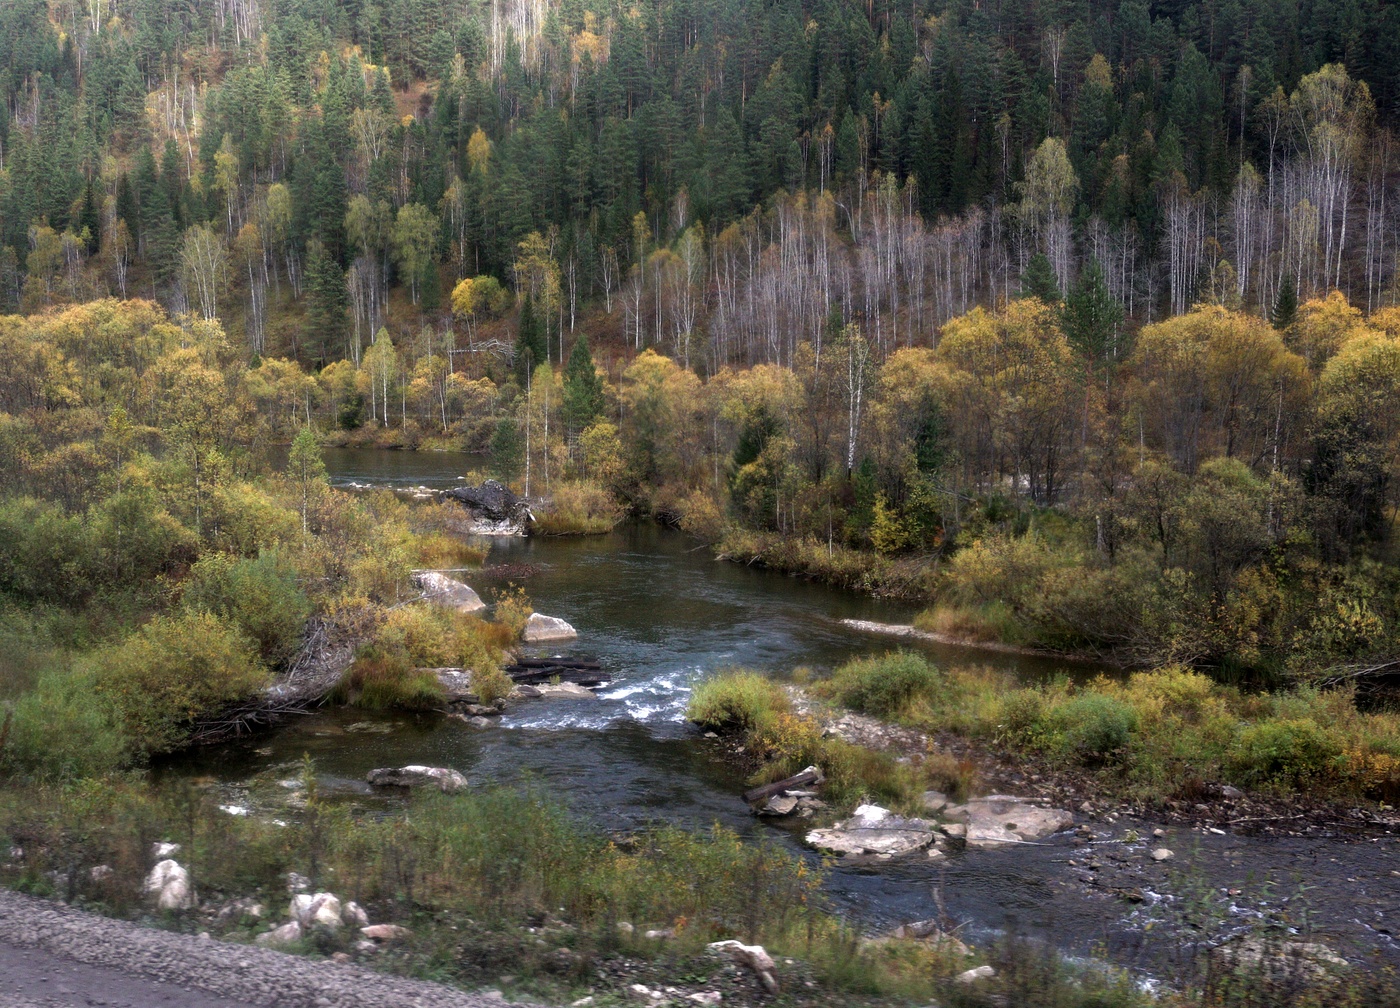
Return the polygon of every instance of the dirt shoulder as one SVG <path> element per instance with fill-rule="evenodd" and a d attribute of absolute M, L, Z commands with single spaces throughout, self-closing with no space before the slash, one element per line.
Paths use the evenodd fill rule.
<path fill-rule="evenodd" d="M 292 1008 L 499 1008 L 507 1003 L 497 995 L 470 994 L 445 986 L 387 976 L 357 966 L 295 956 L 261 948 L 172 933 L 109 918 L 0 889 L 0 1006 L 60 1008 L 67 1005 L 168 1006 L 175 1008 L 238 1008 L 245 1005 Z"/>

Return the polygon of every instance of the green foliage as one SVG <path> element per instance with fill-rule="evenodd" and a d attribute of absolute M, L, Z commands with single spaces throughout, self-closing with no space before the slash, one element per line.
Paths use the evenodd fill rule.
<path fill-rule="evenodd" d="M 178 746 L 190 721 L 250 696 L 267 682 L 267 673 L 252 642 L 232 623 L 208 612 L 189 612 L 172 616 L 158 616 L 124 640 L 101 650 L 91 659 L 95 691 L 112 705 L 134 752 L 159 753 Z"/>
<path fill-rule="evenodd" d="M 256 559 L 237 558 L 221 553 L 206 554 L 191 569 L 189 579 L 183 584 L 181 597 L 184 605 L 194 611 L 207 611 L 236 626 L 257 644 L 262 661 L 274 667 L 290 659 L 300 645 L 303 629 L 313 607 L 298 584 L 296 568 L 276 550 L 263 551 Z"/>
<path fill-rule="evenodd" d="M 1057 305 L 1061 300 L 1062 296 L 1057 276 L 1049 259 L 1043 254 L 1037 253 L 1029 261 L 1021 279 L 1022 296 L 1038 298 L 1048 305 Z"/>
<path fill-rule="evenodd" d="M 897 651 L 882 656 L 857 659 L 838 668 L 822 689 L 844 705 L 858 711 L 884 717 L 898 716 L 917 697 L 929 697 L 940 689 L 942 682 L 940 672 L 922 656 L 909 651 Z"/>
<path fill-rule="evenodd" d="M 1056 707 L 1049 725 L 1058 736 L 1056 746 L 1085 763 L 1100 763 L 1122 755 L 1132 741 L 1133 734 L 1139 726 L 1137 712 L 1132 706 L 1112 696 L 1090 693 L 1074 697 Z"/>
<path fill-rule="evenodd" d="M 1288 789 L 1304 788 L 1315 783 L 1324 783 L 1343 769 L 1339 762 L 1343 749 L 1338 741 L 1310 718 L 1293 718 L 1252 725 L 1241 731 L 1228 757 L 1228 766 L 1235 779 L 1247 786 L 1273 785 Z"/>
<path fill-rule="evenodd" d="M 761 673 L 739 669 L 726 672 L 703 681 L 695 686 L 687 706 L 687 717 L 692 721 L 709 729 L 738 732 L 749 732 L 768 725 L 777 714 L 790 709 L 790 703 L 780 686 Z"/>
<path fill-rule="evenodd" d="M 604 411 L 603 380 L 596 370 L 586 334 L 580 333 L 574 342 L 564 374 L 564 389 L 563 417 L 571 432 L 580 432 L 588 428 Z"/>

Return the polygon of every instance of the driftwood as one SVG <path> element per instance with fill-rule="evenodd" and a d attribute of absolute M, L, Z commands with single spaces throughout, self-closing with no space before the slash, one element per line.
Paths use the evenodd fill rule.
<path fill-rule="evenodd" d="M 303 645 L 288 670 L 257 695 L 194 723 L 189 738 L 189 744 L 200 745 L 221 742 L 246 735 L 271 724 L 286 715 L 304 713 L 321 704 L 338 683 L 352 663 L 361 639 L 323 617 L 313 617 L 308 623 Z"/>
<path fill-rule="evenodd" d="M 505 671 L 514 682 L 527 684 L 548 682 L 557 677 L 560 682 L 569 682 L 584 686 L 597 686 L 610 681 L 612 677 L 602 670 L 598 662 L 583 662 L 528 660 L 506 666 Z"/>
<path fill-rule="evenodd" d="M 818 767 L 810 766 L 797 774 L 780 781 L 758 787 L 744 793 L 743 800 L 749 804 L 755 804 L 791 789 L 799 789 L 820 783 L 825 779 Z"/>

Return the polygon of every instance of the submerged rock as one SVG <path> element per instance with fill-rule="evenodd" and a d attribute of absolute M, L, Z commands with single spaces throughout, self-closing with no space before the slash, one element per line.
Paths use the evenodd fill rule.
<path fill-rule="evenodd" d="M 367 783 L 377 786 L 412 787 L 417 786 L 434 785 L 444 792 L 456 792 L 467 785 L 466 779 L 458 772 L 449 768 L 409 765 L 398 768 L 379 768 L 371 770 L 366 776 Z"/>
<path fill-rule="evenodd" d="M 596 694 L 591 690 L 575 683 L 544 683 L 532 687 L 540 699 L 597 699 Z"/>
<path fill-rule="evenodd" d="M 496 480 L 488 480 L 478 487 L 459 487 L 446 492 L 444 496 L 461 503 L 472 519 L 467 531 L 480 535 L 525 535 L 534 518 L 526 502 Z"/>
<path fill-rule="evenodd" d="M 852 818 L 837 823 L 831 828 L 813 830 L 806 835 L 805 842 L 821 850 L 849 857 L 872 857 L 886 859 L 903 856 L 928 847 L 935 839 L 935 823 L 920 819 L 905 819 L 879 806 L 863 805 L 856 809 Z"/>
<path fill-rule="evenodd" d="M 487 607 L 478 594 L 466 584 L 436 571 L 424 571 L 413 574 L 413 580 L 428 601 L 440 606 L 468 614 L 482 611 Z"/>
<path fill-rule="evenodd" d="M 537 643 L 551 641 L 572 639 L 578 636 L 577 631 L 567 622 L 559 618 L 547 616 L 539 613 L 531 613 L 521 634 L 521 639 L 526 643 Z"/>

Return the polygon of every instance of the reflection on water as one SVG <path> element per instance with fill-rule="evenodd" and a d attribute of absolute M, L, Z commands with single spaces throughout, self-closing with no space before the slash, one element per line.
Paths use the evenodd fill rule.
<path fill-rule="evenodd" d="M 843 617 L 901 623 L 913 615 L 906 605 L 855 595 L 758 569 L 715 561 L 709 551 L 676 532 L 639 523 L 601 537 L 506 539 L 493 544 L 484 573 L 467 579 L 488 599 L 505 581 L 488 573 L 499 566 L 527 591 L 538 611 L 568 619 L 581 633 L 564 651 L 597 656 L 614 677 L 595 700 L 560 700 L 517 705 L 492 728 L 480 729 L 436 715 L 370 715 L 354 710 L 329 710 L 300 718 L 255 739 L 185 756 L 169 771 L 216 776 L 233 803 L 270 807 L 287 795 L 303 754 L 313 757 L 326 789 L 368 812 L 393 807 L 402 798 L 373 792 L 361 782 L 373 767 L 417 763 L 453 767 L 475 784 L 524 784 L 553 796 L 603 829 L 627 829 L 662 821 L 703 828 L 717 822 L 747 835 L 766 835 L 816 861 L 784 825 L 752 819 L 737 796 L 745 783 L 719 750 L 684 721 L 684 708 L 693 682 L 723 667 L 742 664 L 783 676 L 799 665 L 823 671 L 853 656 L 896 646 L 842 627 Z M 1087 899 L 1080 888 L 1064 886 L 1067 858 L 1084 854 L 1063 837 L 1047 845 L 956 854 L 937 867 L 918 861 L 869 869 L 832 869 L 828 889 L 835 903 L 870 929 L 937 915 L 933 887 L 941 886 L 947 909 L 975 937 L 1003 928 L 1039 935 L 1078 951 L 1100 942 L 1128 956 L 1142 936 L 1131 918 L 1144 910 L 1109 898 Z M 1205 835 L 1190 860 L 1220 884 L 1239 884 L 1268 871 L 1284 882 L 1301 873 L 1342 882 L 1356 870 L 1354 845 L 1325 840 L 1263 841 Z M 327 462 L 336 480 L 411 486 L 450 486 L 475 457 L 427 452 L 327 451 Z M 1055 674 L 1057 661 L 930 644 L 922 648 L 944 665 L 979 664 L 1011 670 L 1028 679 Z M 1366 852 L 1365 871 L 1385 876 L 1400 864 L 1391 846 Z M 1354 929 L 1375 934 L 1372 918 L 1358 919 L 1347 902 L 1331 916 L 1348 915 Z M 1345 900 L 1357 888 L 1333 885 L 1319 899 Z"/>

